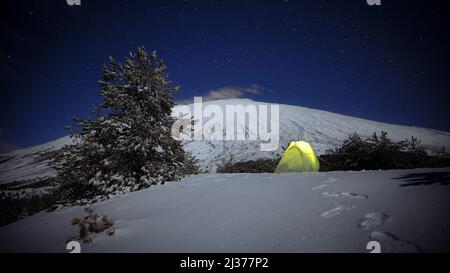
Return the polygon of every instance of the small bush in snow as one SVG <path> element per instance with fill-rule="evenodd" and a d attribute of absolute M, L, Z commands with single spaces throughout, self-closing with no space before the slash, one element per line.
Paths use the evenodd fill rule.
<path fill-rule="evenodd" d="M 85 211 L 88 215 L 84 217 L 80 218 L 76 218 L 72 219 L 71 224 L 74 225 L 78 225 L 79 229 L 79 236 L 75 236 L 74 238 L 71 238 L 71 240 L 81 239 L 86 243 L 92 242 L 91 241 L 90 235 L 96 233 L 100 233 L 106 230 L 108 235 L 114 235 L 114 229 L 109 229 L 114 223 L 114 221 L 106 216 L 99 217 L 96 212 L 92 209 L 86 206 Z"/>

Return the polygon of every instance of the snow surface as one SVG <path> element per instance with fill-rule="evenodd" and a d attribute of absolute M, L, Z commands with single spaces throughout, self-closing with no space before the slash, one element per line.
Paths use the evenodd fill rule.
<path fill-rule="evenodd" d="M 188 177 L 180 181 L 157 186 L 97 203 L 93 207 L 99 215 L 106 215 L 115 219 L 115 235 L 109 236 L 104 233 L 96 235 L 91 243 L 81 245 L 81 252 L 367 252 L 366 244 L 373 239 L 381 243 L 381 252 L 433 252 L 450 251 L 450 168 L 436 169 L 283 174 L 202 174 Z M 77 227 L 69 225 L 72 218 L 86 216 L 82 207 L 60 208 L 53 212 L 42 212 L 6 226 L 0 227 L 0 252 L 66 252 L 66 239 L 77 235 Z"/>
<path fill-rule="evenodd" d="M 260 141 L 213 141 L 201 140 L 184 142 L 184 149 L 192 153 L 198 160 L 200 167 L 207 171 L 215 172 L 218 165 L 231 161 L 235 162 L 251 160 L 259 158 L 272 158 L 282 153 L 282 146 L 286 147 L 289 141 L 294 139 L 308 141 L 319 155 L 332 148 L 338 147 L 349 134 L 356 132 L 362 136 L 370 136 L 375 131 L 379 132 L 384 129 L 392 140 L 398 141 L 414 136 L 422 140 L 422 146 L 431 151 L 441 151 L 443 146 L 450 150 L 450 133 L 436 130 L 416 127 L 395 125 L 383 123 L 297 106 L 284 105 L 280 104 L 280 145 L 277 151 L 271 152 L 260 152 Z M 40 156 L 41 152 L 57 149 L 72 142 L 69 136 L 44 144 L 14 151 L 7 155 L 8 159 L 0 163 L 0 184 L 12 182 L 18 180 L 23 180 L 53 176 L 54 172 Z M 203 108 L 214 103 L 224 109 L 228 105 L 271 104 L 244 99 L 232 99 L 203 102 Z M 248 124 L 237 124 L 237 126 L 248 128 Z M 192 109 L 193 105 L 187 105 Z M 208 121 L 205 117 L 203 122 Z"/>

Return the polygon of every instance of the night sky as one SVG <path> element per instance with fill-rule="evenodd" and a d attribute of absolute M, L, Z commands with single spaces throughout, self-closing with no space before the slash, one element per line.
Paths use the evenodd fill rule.
<path fill-rule="evenodd" d="M 149 51 L 157 50 L 159 56 L 166 62 L 171 80 L 182 88 L 175 100 L 181 101 L 216 90 L 216 94 L 240 96 L 256 100 L 305 106 L 385 122 L 419 126 L 450 131 L 450 108 L 449 11 L 444 9 L 444 1 L 418 1 L 382 0 L 382 6 L 370 6 L 363 0 L 296 1 L 292 0 L 168 1 L 119 1 L 81 0 L 81 7 L 68 6 L 65 0 L 43 1 L 2 1 L 1 16 L 1 41 L 0 151 L 43 143 L 65 135 L 64 126 L 72 124 L 71 116 L 88 117 L 93 106 L 99 102 L 98 85 L 103 65 L 110 55 L 120 60 L 131 50 L 143 45 Z"/>

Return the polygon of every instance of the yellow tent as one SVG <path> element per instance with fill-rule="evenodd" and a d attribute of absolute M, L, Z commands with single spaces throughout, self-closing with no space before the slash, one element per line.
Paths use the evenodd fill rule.
<path fill-rule="evenodd" d="M 309 143 L 302 141 L 293 141 L 286 150 L 283 156 L 277 166 L 275 173 L 288 172 L 318 172 L 320 167 L 319 159 L 317 158 L 313 149 Z"/>

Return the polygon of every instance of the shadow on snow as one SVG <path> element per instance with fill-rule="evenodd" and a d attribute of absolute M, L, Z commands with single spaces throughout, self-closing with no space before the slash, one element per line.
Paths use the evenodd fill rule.
<path fill-rule="evenodd" d="M 422 173 L 413 173 L 394 178 L 392 179 L 400 180 L 404 180 L 406 183 L 401 184 L 400 186 L 404 187 L 409 186 L 432 185 L 439 185 L 450 186 L 450 172 L 424 172 Z"/>

